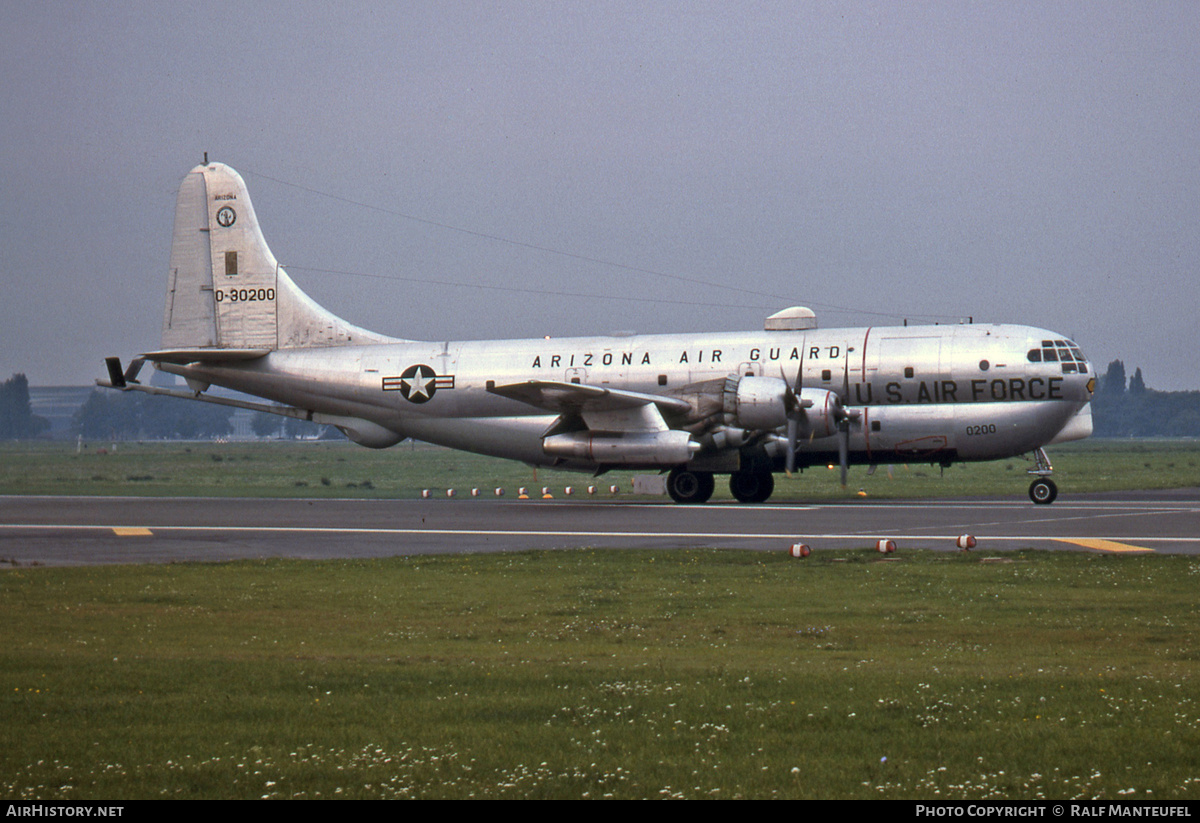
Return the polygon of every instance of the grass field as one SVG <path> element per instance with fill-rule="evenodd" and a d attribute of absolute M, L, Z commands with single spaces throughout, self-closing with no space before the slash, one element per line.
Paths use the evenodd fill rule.
<path fill-rule="evenodd" d="M 1114 557 L 1078 553 L 912 554 L 887 562 L 870 552 L 823 552 L 803 562 L 761 553 L 725 551 L 588 551 L 400 558 L 369 562 L 244 562 L 208 565 L 11 569 L 1 578 L 0 617 L 11 633 L 0 653 L 0 794 L 11 799 L 180 797 L 945 798 L 1195 798 L 1200 796 L 1200 623 L 1195 596 L 1200 560 L 1181 556 Z"/>
<path fill-rule="evenodd" d="M 0 574 L 0 617 L 10 634 L 0 651 L 0 795 L 11 799 L 520 797 L 603 798 L 1197 798 L 1200 794 L 1200 615 L 1196 601 L 1200 559 L 1177 555 L 1119 556 L 1066 552 L 908 553 L 887 561 L 870 551 L 822 551 L 803 561 L 757 551 L 573 551 L 312 562 L 282 561 L 77 568 L 9 567 Z M 117 444 L 116 453 L 47 444 L 0 446 L 0 493 L 410 497 L 424 489 L 561 484 L 579 479 L 430 447 L 374 452 L 343 444 Z M 1052 452 L 1062 492 L 1199 484 L 1200 447 L 1191 442 L 1075 444 Z M 779 482 L 779 499 L 830 498 L 864 489 L 876 496 L 1025 493 L 1025 463 L 1009 461 L 939 470 L 925 467 L 853 474 L 849 492 L 826 470 Z M 628 487 L 628 474 L 602 478 Z"/>
<path fill-rule="evenodd" d="M 633 472 L 613 471 L 594 481 L 583 475 L 531 468 L 523 464 L 427 446 L 402 445 L 383 452 L 366 449 L 347 443 L 163 443 L 90 444 L 77 452 L 75 443 L 0 443 L 0 494 L 271 496 L 275 497 L 417 497 L 424 488 L 436 490 L 504 487 L 511 495 L 519 486 L 560 491 L 565 485 L 616 484 L 628 493 Z M 881 467 L 870 477 L 864 467 L 852 467 L 848 489 L 841 488 L 836 469 L 813 468 L 792 478 L 777 474 L 774 501 L 836 498 L 863 492 L 880 498 L 962 495 L 1025 495 L 1030 462 L 1019 458 L 988 463 L 958 464 L 945 470 L 927 465 Z M 1063 493 L 1141 488 L 1200 487 L 1200 442 L 1189 440 L 1156 441 L 1085 441 L 1051 449 L 1055 479 Z M 714 500 L 731 499 L 725 482 L 718 482 Z"/>

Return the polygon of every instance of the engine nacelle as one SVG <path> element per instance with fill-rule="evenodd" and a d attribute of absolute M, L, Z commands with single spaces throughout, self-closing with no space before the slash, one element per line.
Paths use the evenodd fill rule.
<path fill-rule="evenodd" d="M 827 389 L 803 388 L 797 396 L 782 378 L 743 376 L 739 378 L 731 377 L 726 381 L 724 406 L 727 423 L 745 429 L 759 431 L 773 431 L 786 427 L 790 415 L 798 421 L 798 435 L 804 438 L 833 436 L 837 430 L 837 422 L 844 414 L 840 397 Z"/>
<path fill-rule="evenodd" d="M 734 423 L 741 428 L 755 430 L 772 430 L 785 426 L 788 418 L 788 414 L 795 402 L 793 393 L 787 383 L 780 378 L 744 376 L 737 381 L 734 403 Z"/>
<path fill-rule="evenodd" d="M 802 409 L 799 432 L 801 437 L 826 437 L 836 435 L 838 422 L 844 414 L 843 404 L 839 396 L 829 390 L 812 388 L 805 388 L 799 393 Z"/>
<path fill-rule="evenodd" d="M 543 438 L 543 450 L 548 455 L 569 458 L 583 459 L 602 464 L 660 466 L 675 466 L 687 463 L 701 447 L 686 431 L 673 430 L 657 432 L 632 432 L 619 434 L 597 433 L 585 431 L 557 434 Z"/>

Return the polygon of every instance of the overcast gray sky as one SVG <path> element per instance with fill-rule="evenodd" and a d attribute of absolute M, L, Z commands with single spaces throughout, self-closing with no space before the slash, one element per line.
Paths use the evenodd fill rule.
<path fill-rule="evenodd" d="M 1073 337 L 1101 369 L 1116 356 L 1159 389 L 1200 389 L 1196 360 L 1200 236 L 1200 2 L 808 3 L 505 2 L 253 3 L 0 2 L 0 234 L 5 295 L 0 302 L 0 379 L 22 370 L 34 385 L 84 384 L 103 374 L 104 355 L 131 356 L 159 345 L 175 191 L 205 151 L 244 174 L 271 249 L 304 290 L 350 322 L 396 336 L 425 339 L 758 329 L 765 315 L 790 304 L 811 305 L 823 327 L 966 319 L 1039 325 Z"/>

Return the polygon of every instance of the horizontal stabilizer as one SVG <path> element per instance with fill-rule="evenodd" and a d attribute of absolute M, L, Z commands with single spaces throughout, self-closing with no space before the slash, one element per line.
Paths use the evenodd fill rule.
<path fill-rule="evenodd" d="M 184 365 L 195 362 L 209 363 L 226 362 L 238 362 L 258 359 L 270 353 L 270 349 L 248 348 L 193 348 L 191 349 L 176 349 L 162 350 L 145 353 L 141 356 L 146 360 Z"/>
<path fill-rule="evenodd" d="M 96 380 L 98 386 L 138 391 L 149 395 L 201 401 L 217 405 L 266 413 L 337 427 L 353 442 L 371 448 L 387 448 L 403 440 L 405 435 L 370 421 L 349 416 L 328 414 L 291 406 L 242 400 L 238 398 L 209 395 L 199 391 L 188 391 L 143 385 L 125 381 L 129 374 L 121 375 L 118 358 L 106 358 L 110 375 L 110 382 Z M 138 369 L 141 364 L 135 360 Z"/>

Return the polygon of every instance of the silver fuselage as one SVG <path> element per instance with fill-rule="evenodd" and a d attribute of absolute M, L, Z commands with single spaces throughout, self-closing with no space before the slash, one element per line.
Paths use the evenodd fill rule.
<path fill-rule="evenodd" d="M 943 462 L 1005 458 L 1089 434 L 1093 371 L 1073 343 L 1053 332 L 1025 326 L 971 324 L 712 334 L 687 334 L 448 342 L 405 342 L 279 350 L 246 363 L 157 365 L 167 371 L 311 411 L 315 419 L 362 419 L 397 437 L 359 440 L 380 447 L 405 436 L 469 451 L 568 469 L 598 470 L 593 461 L 548 456 L 542 438 L 559 416 L 488 390 L 525 381 L 555 381 L 700 400 L 716 382 L 733 375 L 781 378 L 789 384 L 834 392 L 848 409 L 859 410 L 849 440 L 851 463 Z M 836 436 L 814 436 L 801 443 L 800 465 L 828 462 L 837 451 Z M 695 457 L 695 465 L 736 471 L 739 449 L 709 445 Z M 673 422 L 700 435 L 709 424 L 699 410 L 694 419 Z M 1040 357 L 1049 342 L 1051 355 Z"/>

